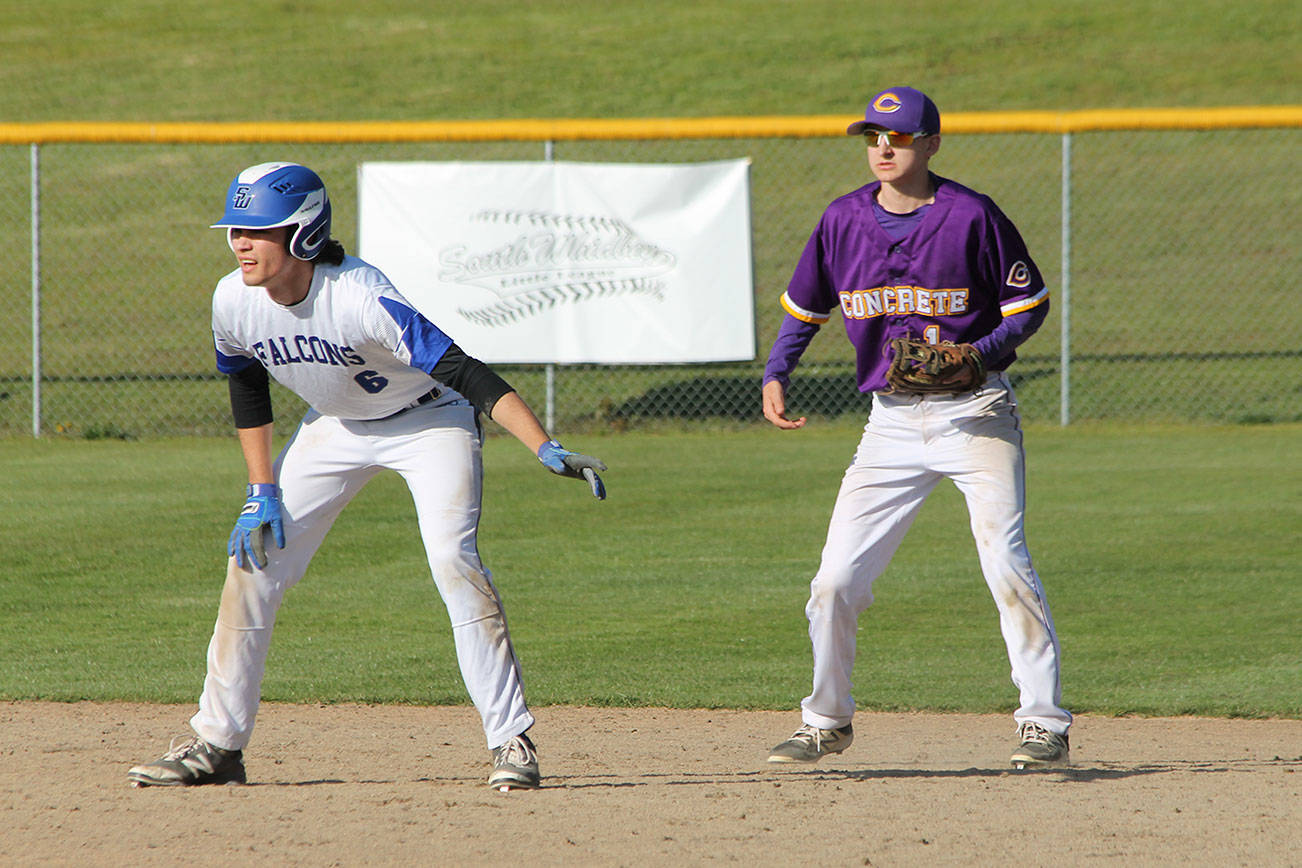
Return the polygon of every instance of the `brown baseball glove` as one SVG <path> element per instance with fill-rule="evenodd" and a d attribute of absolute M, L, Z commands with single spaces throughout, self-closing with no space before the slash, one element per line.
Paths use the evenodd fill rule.
<path fill-rule="evenodd" d="M 893 357 L 886 376 L 892 391 L 925 394 L 951 393 L 958 394 L 974 391 L 984 384 L 986 376 L 985 367 L 980 355 L 971 344 L 956 344 L 949 342 L 934 344 L 907 338 L 898 338 L 891 341 Z"/>

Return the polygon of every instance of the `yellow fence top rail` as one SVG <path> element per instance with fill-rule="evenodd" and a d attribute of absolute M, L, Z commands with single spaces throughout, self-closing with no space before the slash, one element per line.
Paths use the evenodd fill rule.
<path fill-rule="evenodd" d="M 76 122 L 0 123 L 0 144 L 95 143 L 195 143 L 216 144 L 257 142 L 330 143 L 611 140 L 814 137 L 844 136 L 846 127 L 858 117 L 823 115 L 632 119 L 548 119 L 382 122 Z M 1065 112 L 1032 111 L 988 113 L 956 112 L 943 115 L 943 133 L 1066 133 L 1114 130 L 1191 130 L 1302 126 L 1302 105 L 1294 106 L 1109 109 Z"/>

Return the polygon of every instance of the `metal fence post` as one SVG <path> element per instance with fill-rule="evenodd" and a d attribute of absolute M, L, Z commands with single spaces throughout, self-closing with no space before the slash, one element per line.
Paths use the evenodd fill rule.
<path fill-rule="evenodd" d="M 1071 299 L 1071 166 L 1072 134 L 1066 131 L 1062 138 L 1061 249 L 1061 294 L 1062 304 L 1061 315 L 1060 364 L 1060 425 L 1067 426 L 1070 421 L 1070 379 L 1071 357 L 1070 343 Z"/>
<path fill-rule="evenodd" d="M 544 424 L 547 431 L 551 434 L 555 429 L 555 364 L 550 362 L 545 365 L 545 395 Z M 544 160 L 550 162 L 554 160 L 554 141 L 548 138 L 544 144 Z"/>
<path fill-rule="evenodd" d="M 41 437 L 42 419 L 42 402 L 41 387 L 42 381 L 41 322 L 41 250 L 39 145 L 33 142 L 30 147 L 30 168 L 31 274 L 32 371 L 32 431 L 34 439 Z"/>

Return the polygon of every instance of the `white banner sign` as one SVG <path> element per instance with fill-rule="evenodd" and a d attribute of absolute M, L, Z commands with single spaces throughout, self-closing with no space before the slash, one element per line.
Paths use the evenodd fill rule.
<path fill-rule="evenodd" d="M 410 302 L 470 354 L 487 362 L 648 364 L 748 360 L 755 358 L 748 159 L 688 165 L 639 165 L 538 162 L 363 163 L 359 169 L 359 240 L 361 257 L 381 269 Z"/>

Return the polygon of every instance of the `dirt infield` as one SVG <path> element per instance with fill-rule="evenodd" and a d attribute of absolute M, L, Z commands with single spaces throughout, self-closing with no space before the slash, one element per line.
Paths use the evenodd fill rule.
<path fill-rule="evenodd" d="M 130 764 L 159 756 L 173 735 L 185 733 L 190 707 L 124 704 L 4 703 L 0 705 L 0 838 L 5 865 L 230 864 L 236 860 L 278 865 L 436 864 L 662 865 L 737 862 L 763 865 L 1128 864 L 1299 865 L 1302 857 L 1302 720 L 1077 718 L 1072 769 L 1017 773 L 1005 765 L 1012 743 L 1012 720 L 999 715 L 859 714 L 855 742 L 848 752 L 813 768 L 772 768 L 764 762 L 766 751 L 799 723 L 795 713 L 541 707 L 533 733 L 542 759 L 543 790 L 501 794 L 486 788 L 487 752 L 471 708 L 264 705 L 246 761 L 250 783 L 244 786 L 132 789 L 124 776 Z"/>

